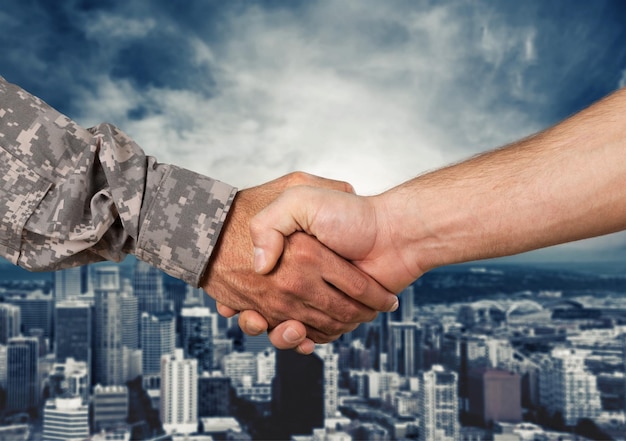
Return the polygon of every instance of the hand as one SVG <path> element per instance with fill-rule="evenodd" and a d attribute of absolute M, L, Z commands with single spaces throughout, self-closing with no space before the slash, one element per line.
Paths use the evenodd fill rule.
<path fill-rule="evenodd" d="M 328 342 L 353 329 L 361 322 L 372 320 L 376 315 L 376 311 L 392 309 L 398 300 L 369 277 L 312 238 L 304 234 L 294 235 L 287 240 L 280 264 L 266 276 L 254 272 L 252 259 L 253 247 L 249 231 L 249 220 L 271 202 L 288 187 L 302 184 L 331 186 L 345 191 L 350 189 L 349 185 L 300 173 L 295 173 L 263 185 L 238 192 L 216 247 L 202 285 L 206 292 L 218 301 L 220 313 L 229 314 L 233 312 L 247 310 L 258 311 L 272 329 L 282 322 L 289 321 L 278 328 L 282 330 L 295 329 L 303 339 L 305 329 L 307 337 L 317 342 Z"/>
<path fill-rule="evenodd" d="M 391 220 L 386 217 L 385 202 L 381 196 L 365 197 L 339 191 L 303 186 L 289 188 L 271 204 L 254 217 L 250 224 L 251 235 L 255 248 L 255 269 L 263 274 L 271 270 L 279 259 L 285 238 L 297 231 L 303 231 L 314 236 L 322 243 L 343 257 L 351 261 L 360 269 L 371 276 L 389 290 L 398 293 L 418 277 L 420 272 L 409 260 L 391 225 Z"/>

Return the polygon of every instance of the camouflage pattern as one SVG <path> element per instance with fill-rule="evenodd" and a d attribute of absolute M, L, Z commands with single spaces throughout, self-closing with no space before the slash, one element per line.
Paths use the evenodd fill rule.
<path fill-rule="evenodd" d="M 90 129 L 81 127 L 40 100 L 0 77 L 0 202 L 0 254 L 12 262 L 32 271 L 48 271 L 106 260 L 121 261 L 128 253 L 194 286 L 198 286 L 236 192 L 235 188 L 218 181 L 172 165 L 158 164 L 155 158 L 146 155 L 136 143 L 120 130 L 109 124 L 102 124 Z"/>

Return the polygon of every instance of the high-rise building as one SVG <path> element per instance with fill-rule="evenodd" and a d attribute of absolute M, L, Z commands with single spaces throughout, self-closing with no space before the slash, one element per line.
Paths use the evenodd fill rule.
<path fill-rule="evenodd" d="M 195 306 L 193 307 L 183 307 L 181 311 L 181 344 L 186 358 L 196 358 L 198 362 L 199 375 L 204 371 L 211 371 L 213 367 L 213 342 L 215 318 L 213 313 L 207 307 Z"/>
<path fill-rule="evenodd" d="M 125 423 L 127 419 L 129 410 L 129 394 L 127 386 L 118 385 L 105 386 L 95 385 L 93 392 L 93 397 L 92 401 L 93 411 L 93 421 L 94 431 L 98 432 L 109 428 L 113 428 L 120 425 L 120 423 Z"/>
<path fill-rule="evenodd" d="M 301 435 L 312 434 L 314 428 L 324 427 L 324 367 L 322 359 L 315 354 L 307 355 L 301 355 L 291 350 L 277 351 L 277 374 L 272 385 L 272 414 L 274 419 L 273 428 L 276 432 L 265 437 L 275 439 L 291 439 L 291 435 Z"/>
<path fill-rule="evenodd" d="M 162 360 L 161 379 L 160 416 L 164 429 L 168 434 L 175 432 L 179 434 L 192 433 L 198 431 L 198 376 L 197 359 L 185 359 L 183 349 L 176 349 L 174 355 L 164 355 Z"/>
<path fill-rule="evenodd" d="M 137 260 L 134 268 L 133 291 L 138 300 L 138 309 L 140 313 L 146 312 L 151 313 L 161 312 L 165 310 L 164 288 L 162 272 L 154 267 L 142 261 Z"/>
<path fill-rule="evenodd" d="M 55 271 L 54 274 L 54 293 L 55 301 L 58 302 L 82 295 L 88 290 L 88 278 L 89 266 L 81 266 Z"/>
<path fill-rule="evenodd" d="M 95 359 L 94 368 L 94 383 L 104 386 L 115 385 L 120 385 L 124 383 L 124 361 L 122 339 L 123 333 L 121 309 L 122 309 L 119 267 L 111 265 L 97 267 L 95 277 L 95 334 L 94 355 Z"/>
<path fill-rule="evenodd" d="M 226 416 L 230 416 L 230 395 L 231 379 L 218 371 L 214 371 L 210 373 L 205 371 L 198 379 L 198 417 Z"/>
<path fill-rule="evenodd" d="M 389 346 L 388 360 L 389 370 L 405 376 L 416 376 L 423 367 L 422 356 L 422 335 L 420 325 L 414 322 L 391 322 L 389 332 L 390 345 Z"/>
<path fill-rule="evenodd" d="M 133 293 L 131 287 L 125 285 L 125 288 L 121 295 L 121 317 L 123 334 L 122 332 L 122 345 L 128 349 L 135 350 L 139 348 L 139 338 L 140 330 L 138 306 L 138 299 Z"/>
<path fill-rule="evenodd" d="M 0 303 L 0 344 L 5 345 L 8 343 L 9 339 L 20 335 L 21 319 L 21 311 L 19 307 L 12 304 Z"/>
<path fill-rule="evenodd" d="M 168 355 L 173 355 L 175 352 L 176 339 L 175 326 L 175 317 L 173 312 L 169 311 L 162 311 L 151 313 L 144 312 L 141 316 L 141 335 L 142 357 L 142 368 L 144 387 L 151 389 L 159 388 L 160 381 L 162 357 Z"/>
<path fill-rule="evenodd" d="M 419 392 L 420 438 L 426 440 L 449 441 L 455 441 L 459 439 L 460 428 L 458 414 L 457 374 L 451 371 L 446 370 L 440 365 L 434 365 L 431 370 L 422 373 L 421 380 L 421 388 Z"/>
<path fill-rule="evenodd" d="M 339 379 L 338 360 L 339 356 L 335 353 L 332 345 L 318 345 L 315 350 L 315 355 L 319 357 L 323 362 L 324 380 L 324 413 L 327 418 L 335 417 L 338 409 L 338 383 Z"/>
<path fill-rule="evenodd" d="M 38 339 L 30 337 L 14 337 L 9 340 L 7 351 L 7 385 L 6 408 L 11 411 L 27 411 L 37 407 L 39 404 L 40 395 L 39 384 L 39 374 Z"/>
<path fill-rule="evenodd" d="M 65 300 L 57 303 L 55 309 L 55 350 L 57 362 L 64 363 L 67 358 L 71 358 L 75 360 L 84 362 L 91 366 L 91 362 L 93 337 L 93 309 L 91 304 L 85 301 L 79 300 Z"/>
<path fill-rule="evenodd" d="M 43 435 L 43 439 L 51 441 L 74 441 L 84 440 L 89 437 L 89 414 L 88 405 L 83 403 L 80 397 L 74 398 L 59 398 L 48 400 L 44 408 Z"/>
<path fill-rule="evenodd" d="M 517 423 L 522 421 L 521 392 L 521 378 L 518 374 L 503 370 L 485 368 L 470 371 L 468 389 L 469 397 L 469 413 L 475 423 L 487 426 L 495 422 Z"/>
<path fill-rule="evenodd" d="M 6 299 L 6 302 L 18 306 L 21 311 L 21 330 L 23 335 L 30 335 L 31 330 L 39 329 L 43 331 L 44 338 L 51 338 L 53 334 L 52 330 L 54 307 L 54 300 L 51 295 L 47 295 L 40 291 L 35 291 L 23 296 L 13 296 Z"/>
<path fill-rule="evenodd" d="M 48 377 L 48 392 L 50 398 L 73 397 L 81 397 L 84 403 L 88 403 L 90 387 L 89 370 L 87 363 L 80 361 L 76 361 L 71 358 L 67 358 L 63 363 L 55 363 L 52 368 Z"/>
<path fill-rule="evenodd" d="M 596 377 L 586 369 L 585 359 L 590 355 L 591 351 L 564 348 L 556 348 L 551 351 L 551 356 L 542 362 L 539 377 L 539 393 L 540 403 L 551 413 L 559 412 L 563 417 L 565 424 L 575 426 L 580 418 L 597 418 L 602 410 Z"/>

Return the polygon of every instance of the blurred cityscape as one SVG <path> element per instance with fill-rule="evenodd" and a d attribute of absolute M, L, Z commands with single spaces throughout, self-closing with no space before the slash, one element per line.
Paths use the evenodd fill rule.
<path fill-rule="evenodd" d="M 312 356 L 274 350 L 266 336 L 247 337 L 233 320 L 218 315 L 211 297 L 132 258 L 119 265 L 102 264 L 36 275 L 5 264 L 0 264 L 0 440 L 283 440 L 306 441 L 390 440 L 495 440 L 626 440 L 626 272 L 583 266 L 478 263 L 442 268 L 428 273 L 401 294 L 400 309 L 363 325 L 332 344 L 319 345 Z"/>

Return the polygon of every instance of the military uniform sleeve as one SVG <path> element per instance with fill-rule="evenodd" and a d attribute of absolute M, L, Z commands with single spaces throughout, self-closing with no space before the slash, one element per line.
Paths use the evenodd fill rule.
<path fill-rule="evenodd" d="M 55 270 L 104 260 L 121 261 L 128 253 L 194 286 L 198 286 L 236 192 L 235 188 L 221 182 L 176 166 L 158 163 L 155 158 L 145 155 L 141 148 L 123 132 L 108 123 L 89 129 L 83 128 L 42 101 L 0 77 L 0 254 L 13 263 L 33 271 Z"/>

